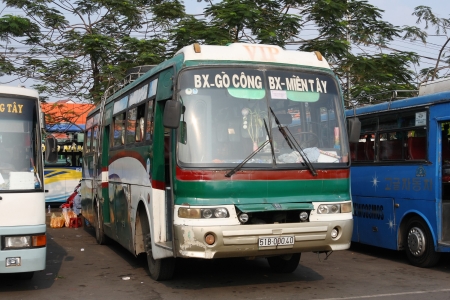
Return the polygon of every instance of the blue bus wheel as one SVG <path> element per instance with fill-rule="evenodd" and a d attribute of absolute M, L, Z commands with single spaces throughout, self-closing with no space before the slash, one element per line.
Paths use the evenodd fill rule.
<path fill-rule="evenodd" d="M 408 221 L 407 226 L 407 230 L 405 236 L 406 248 L 405 246 L 407 257 L 411 264 L 416 266 L 425 268 L 434 266 L 438 261 L 440 257 L 440 253 L 437 253 L 434 248 L 434 244 L 432 236 L 430 231 L 426 223 L 419 217 L 413 217 Z"/>

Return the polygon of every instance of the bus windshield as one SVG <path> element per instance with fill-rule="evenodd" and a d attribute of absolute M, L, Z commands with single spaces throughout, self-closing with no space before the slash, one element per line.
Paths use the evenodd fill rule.
<path fill-rule="evenodd" d="M 36 138 L 39 134 L 36 129 L 39 125 L 37 117 L 37 101 L 22 100 L 18 98 L 0 98 L 0 166 L 0 190 L 19 190 L 42 189 L 42 171 L 40 161 L 42 157 L 38 157 L 38 144 L 40 147 L 40 142 Z"/>
<path fill-rule="evenodd" d="M 191 69 L 181 73 L 179 79 L 179 99 L 184 107 L 181 119 L 181 126 L 178 131 L 178 157 L 180 165 L 186 166 L 217 167 L 230 167 L 242 162 L 254 151 L 271 138 L 273 143 L 268 143 L 247 162 L 244 167 L 280 167 L 301 168 L 305 167 L 305 159 L 319 167 L 343 165 L 348 163 L 348 150 L 341 106 L 341 100 L 336 82 L 332 76 L 325 73 L 302 71 L 290 69 L 265 69 L 256 67 L 252 68 L 226 67 L 221 68 Z"/>

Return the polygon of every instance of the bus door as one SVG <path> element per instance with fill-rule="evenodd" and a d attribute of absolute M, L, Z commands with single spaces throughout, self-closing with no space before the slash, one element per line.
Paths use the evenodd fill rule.
<path fill-rule="evenodd" d="M 397 237 L 396 237 L 398 225 L 396 223 L 394 209 L 394 199 L 392 198 L 366 197 L 353 195 L 354 215 L 354 222 L 353 241 L 371 245 L 393 249 L 397 249 Z"/>
<path fill-rule="evenodd" d="M 104 126 L 103 139 L 101 158 L 101 181 L 102 197 L 104 201 L 103 206 L 103 217 L 104 223 L 110 223 L 111 221 L 110 219 L 111 211 L 113 208 L 111 204 L 111 200 L 109 196 L 108 183 L 109 180 L 108 175 L 108 171 L 109 155 L 109 150 L 110 140 L 109 142 L 110 134 L 110 125 Z"/>
<path fill-rule="evenodd" d="M 441 185 L 442 197 L 442 242 L 450 243 L 450 152 L 449 133 L 450 121 L 440 123 L 441 133 L 441 151 L 442 173 L 442 181 Z"/>

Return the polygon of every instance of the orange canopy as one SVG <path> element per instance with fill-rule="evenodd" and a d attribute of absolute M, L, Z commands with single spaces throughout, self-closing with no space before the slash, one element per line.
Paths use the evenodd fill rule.
<path fill-rule="evenodd" d="M 48 124 L 69 123 L 81 125 L 86 123 L 87 114 L 96 106 L 92 104 L 80 104 L 74 103 L 71 101 L 64 100 L 53 103 L 41 103 L 41 109 L 45 115 L 46 123 Z"/>

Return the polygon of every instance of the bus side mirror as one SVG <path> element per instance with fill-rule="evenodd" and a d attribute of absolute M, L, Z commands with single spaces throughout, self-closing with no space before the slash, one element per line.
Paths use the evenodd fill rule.
<path fill-rule="evenodd" d="M 45 160 L 50 163 L 55 163 L 57 160 L 57 142 L 56 138 L 52 135 L 48 135 L 46 138 L 45 145 Z"/>
<path fill-rule="evenodd" d="M 360 118 L 352 118 L 354 117 L 347 119 L 348 121 L 348 134 L 349 142 L 352 143 L 356 143 L 359 141 L 361 129 L 361 123 L 359 119 Z"/>
<path fill-rule="evenodd" d="M 173 100 L 167 100 L 165 104 L 163 119 L 163 123 L 164 127 L 173 129 L 177 129 L 179 126 L 181 114 L 181 108 L 182 106 L 180 102 Z"/>

